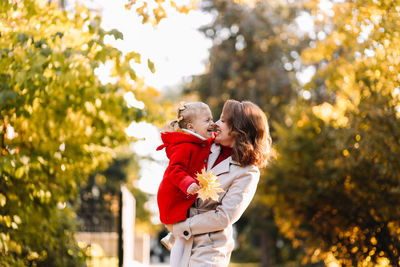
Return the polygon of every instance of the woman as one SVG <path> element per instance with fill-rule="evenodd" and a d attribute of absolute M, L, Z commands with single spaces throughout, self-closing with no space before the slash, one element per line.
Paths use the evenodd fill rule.
<path fill-rule="evenodd" d="M 254 104 L 248 101 L 240 102 L 233 100 L 228 100 L 225 104 L 220 119 L 215 124 L 217 131 L 217 135 L 211 149 L 207 164 L 207 169 L 212 170 L 213 174 L 218 176 L 219 183 L 224 192 L 220 193 L 218 201 L 197 199 L 190 211 L 189 218 L 182 222 L 166 226 L 174 235 L 182 237 L 185 241 L 184 253 L 181 260 L 180 266 L 184 267 L 191 266 L 195 267 L 206 266 L 228 266 L 231 254 L 234 247 L 234 242 L 232 234 L 232 225 L 240 218 L 255 194 L 260 174 L 258 167 L 262 167 L 266 165 L 271 143 L 267 119 L 262 110 Z"/>

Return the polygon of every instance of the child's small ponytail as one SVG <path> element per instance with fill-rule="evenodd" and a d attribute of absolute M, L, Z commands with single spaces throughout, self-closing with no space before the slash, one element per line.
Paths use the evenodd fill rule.
<path fill-rule="evenodd" d="M 169 124 L 169 128 L 170 126 L 171 130 L 176 131 L 182 128 L 180 124 L 180 123 L 183 119 L 183 116 L 180 116 L 180 117 L 174 120 L 172 120 Z"/>

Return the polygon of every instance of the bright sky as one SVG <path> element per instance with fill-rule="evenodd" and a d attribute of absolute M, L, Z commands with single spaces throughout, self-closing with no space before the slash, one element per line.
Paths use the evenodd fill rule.
<path fill-rule="evenodd" d="M 148 58 L 155 63 L 156 73 L 152 74 L 148 69 L 146 64 L 142 64 L 142 67 L 135 65 L 135 70 L 139 76 L 145 77 L 146 84 L 150 85 L 160 90 L 179 85 L 184 78 L 193 75 L 205 72 L 205 61 L 208 57 L 208 48 L 211 47 L 211 41 L 203 36 L 197 29 L 201 26 L 210 23 L 212 19 L 211 15 L 198 11 L 191 11 L 188 15 L 179 13 L 172 9 L 168 11 L 168 17 L 160 22 L 160 24 L 155 28 L 150 24 L 141 25 L 141 18 L 135 14 L 134 10 L 126 10 L 124 6 L 129 0 L 80 0 L 87 6 L 101 10 L 102 22 L 102 26 L 105 30 L 116 29 L 122 32 L 124 36 L 124 40 L 115 41 L 112 37 L 105 40 L 124 52 L 136 51 L 140 53 L 142 58 L 142 62 L 147 62 Z"/>

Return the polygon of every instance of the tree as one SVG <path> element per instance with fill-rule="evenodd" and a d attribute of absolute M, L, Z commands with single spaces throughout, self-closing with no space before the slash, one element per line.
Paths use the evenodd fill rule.
<path fill-rule="evenodd" d="M 18 1 L 10 0 L 0 2 L 0 23 L 1 27 L 0 48 L 0 203 L 0 260 L 4 266 L 82 266 L 85 254 L 77 245 L 73 236 L 75 213 L 71 205 L 77 197 L 78 185 L 92 173 L 105 169 L 115 155 L 115 149 L 129 142 L 124 130 L 132 120 L 161 120 L 167 109 L 156 101 L 160 94 L 154 89 L 147 87 L 130 66 L 130 61 L 140 62 L 140 55 L 134 52 L 125 54 L 104 42 L 105 36 L 110 35 L 117 39 L 122 38 L 122 34 L 116 30 L 106 31 L 100 27 L 100 19 L 81 6 L 77 6 L 74 12 L 67 13 L 44 1 Z M 116 79 L 115 83 L 101 84 L 95 70 L 107 62 L 113 66 L 112 74 Z M 131 92 L 146 105 L 144 109 L 128 107 L 124 99 L 125 92 Z M 153 65 L 149 60 L 148 65 L 153 70 Z"/>
<path fill-rule="evenodd" d="M 322 90 L 330 97 L 324 102 L 316 102 L 313 97 L 307 101 L 302 101 L 288 109 L 286 123 L 276 124 L 277 134 L 282 137 L 276 147 L 279 155 L 267 172 L 267 181 L 263 188 L 269 198 L 265 202 L 274 207 L 277 222 L 282 232 L 297 246 L 304 246 L 309 254 L 305 261 L 323 259 L 327 262 L 332 261 L 345 266 L 400 266 L 399 207 L 400 193 L 399 189 L 400 165 L 399 157 L 400 147 L 400 84 L 399 74 L 400 29 L 398 1 L 357 1 L 333 3 L 331 10 L 324 10 L 311 0 L 309 6 L 315 19 L 319 39 L 315 41 L 315 46 L 302 54 L 303 61 L 319 66 L 313 81 L 306 87 L 313 95 Z"/>
<path fill-rule="evenodd" d="M 295 79 L 295 70 L 300 70 L 301 66 L 299 53 L 307 43 L 304 36 L 298 35 L 299 31 L 296 25 L 295 20 L 300 10 L 296 5 L 280 4 L 275 2 L 259 1 L 253 7 L 239 4 L 229 0 L 209 0 L 203 2 L 202 9 L 207 12 L 216 13 L 216 17 L 212 24 L 201 28 L 202 32 L 213 41 L 207 66 L 206 74 L 195 77 L 191 86 L 186 91 L 195 91 L 199 93 L 201 99 L 210 105 L 215 113 L 219 114 L 225 101 L 229 98 L 240 100 L 251 100 L 264 109 L 272 120 L 279 120 L 282 116 L 280 112 L 282 106 L 289 103 L 297 94 L 298 85 Z"/>

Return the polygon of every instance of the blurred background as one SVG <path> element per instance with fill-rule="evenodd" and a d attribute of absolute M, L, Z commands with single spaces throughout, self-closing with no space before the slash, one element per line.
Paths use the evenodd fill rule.
<path fill-rule="evenodd" d="M 167 121 L 174 119 L 180 101 L 203 101 L 211 107 L 215 122 L 219 117 L 223 104 L 227 99 L 250 100 L 263 108 L 269 120 L 273 142 L 274 157 L 262 173 L 255 198 L 235 227 L 235 247 L 230 266 L 265 267 L 314 266 L 400 266 L 400 42 L 400 1 L 354 0 L 176 0 L 2 0 L 0 7 L 0 266 L 156 266 L 169 264 L 169 253 L 158 241 L 167 233 L 158 218 L 155 195 L 168 162 L 163 152 L 154 150 L 161 143 L 159 133 Z"/>

